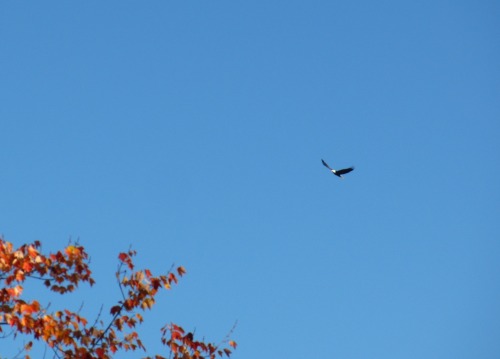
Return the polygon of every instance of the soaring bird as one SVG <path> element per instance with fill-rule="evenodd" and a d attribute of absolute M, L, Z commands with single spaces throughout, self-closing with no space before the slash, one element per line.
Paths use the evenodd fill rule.
<path fill-rule="evenodd" d="M 332 169 L 322 158 L 321 162 L 322 160 L 323 165 L 329 169 L 333 174 L 343 179 L 344 178 L 343 175 L 348 173 L 354 170 L 354 167 L 351 167 L 343 169 L 338 170 Z"/>

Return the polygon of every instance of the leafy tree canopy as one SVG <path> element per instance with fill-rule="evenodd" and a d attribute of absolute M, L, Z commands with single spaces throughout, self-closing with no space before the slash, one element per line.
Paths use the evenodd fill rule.
<path fill-rule="evenodd" d="M 39 300 L 28 300 L 23 297 L 23 290 L 28 281 L 37 280 L 42 282 L 48 290 L 62 295 L 75 291 L 82 282 L 91 286 L 95 283 L 89 265 L 89 257 L 83 246 L 74 243 L 55 253 L 43 254 L 40 241 L 14 248 L 13 244 L 0 238 L 0 339 L 5 339 L 6 335 L 25 336 L 27 340 L 22 349 L 25 359 L 30 359 L 30 351 L 35 342 L 43 342 L 52 350 L 54 358 L 67 359 L 112 359 L 121 351 L 147 351 L 136 330 L 143 322 L 142 312 L 154 307 L 156 295 L 163 289 L 171 289 L 187 271 L 181 266 L 173 269 L 167 273 L 155 276 L 149 269 L 140 270 L 136 269 L 133 260 L 136 252 L 132 250 L 118 254 L 119 264 L 116 277 L 122 298 L 108 309 L 112 319 L 105 322 L 98 313 L 91 321 L 78 313 L 64 308 L 54 310 L 41 304 Z M 228 335 L 219 345 L 195 339 L 193 333 L 187 332 L 179 325 L 170 322 L 160 330 L 159 339 L 166 349 L 169 358 L 178 359 L 213 359 L 219 356 L 230 356 L 237 345 Z M 158 355 L 144 357 L 146 359 L 159 359 L 167 357 Z"/>

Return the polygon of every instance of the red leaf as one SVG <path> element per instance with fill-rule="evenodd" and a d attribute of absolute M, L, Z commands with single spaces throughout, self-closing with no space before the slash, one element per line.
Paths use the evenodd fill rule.
<path fill-rule="evenodd" d="M 105 350 L 102 348 L 97 348 L 95 351 L 96 353 L 99 358 L 103 358 L 105 354 Z"/>
<path fill-rule="evenodd" d="M 111 315 L 114 315 L 120 312 L 121 308 L 121 306 L 116 305 L 118 306 L 113 306 L 110 310 Z"/>

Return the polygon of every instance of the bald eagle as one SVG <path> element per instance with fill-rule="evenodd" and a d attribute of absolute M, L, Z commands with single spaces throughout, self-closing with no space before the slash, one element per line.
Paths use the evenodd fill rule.
<path fill-rule="evenodd" d="M 344 179 L 343 175 L 348 173 L 354 170 L 354 167 L 345 168 L 345 169 L 336 170 L 332 169 L 322 158 L 322 164 L 329 169 L 332 173 L 340 178 Z"/>

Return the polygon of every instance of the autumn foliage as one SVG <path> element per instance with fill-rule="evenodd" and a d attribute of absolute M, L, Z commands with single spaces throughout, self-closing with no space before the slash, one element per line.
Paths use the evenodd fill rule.
<path fill-rule="evenodd" d="M 161 289 L 170 289 L 186 272 L 184 267 L 180 266 L 163 275 L 154 276 L 149 269 L 137 270 L 132 259 L 137 253 L 131 250 L 118 255 L 119 264 L 116 277 L 122 298 L 108 309 L 112 318 L 104 323 L 99 312 L 91 322 L 77 312 L 64 309 L 49 311 L 49 307 L 36 300 L 27 300 L 23 298 L 24 287 L 28 280 L 41 280 L 48 291 L 64 294 L 75 291 L 81 283 L 86 283 L 91 286 L 95 283 L 89 265 L 89 257 L 84 248 L 77 244 L 70 244 L 63 250 L 56 253 L 42 254 L 40 241 L 24 245 L 16 249 L 9 243 L 0 238 L 0 335 L 5 335 L 8 331 L 17 336 L 25 336 L 27 341 L 24 347 L 24 358 L 28 359 L 30 350 L 35 342 L 44 342 L 53 352 L 54 358 L 75 359 L 104 359 L 113 358 L 121 351 L 147 351 L 135 329 L 144 322 L 141 312 L 152 308 L 155 303 L 155 297 Z M 187 332 L 179 325 L 168 323 L 159 331 L 159 339 L 166 349 L 166 356 L 156 355 L 144 359 L 172 358 L 177 359 L 213 359 L 219 356 L 230 356 L 237 343 L 226 337 L 220 344 L 216 344 L 195 340 L 193 333 Z"/>

